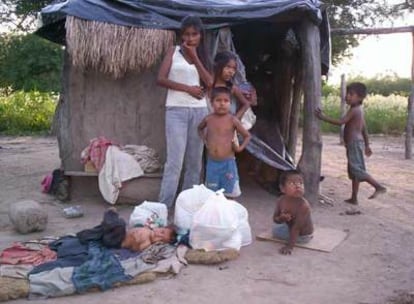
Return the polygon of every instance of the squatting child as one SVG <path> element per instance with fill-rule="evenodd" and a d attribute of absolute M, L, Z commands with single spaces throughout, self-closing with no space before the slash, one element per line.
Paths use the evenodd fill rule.
<path fill-rule="evenodd" d="M 381 194 L 386 192 L 386 188 L 376 181 L 371 175 L 367 173 L 364 158 L 364 149 L 366 157 L 372 155 L 372 151 L 369 145 L 368 134 L 364 117 L 362 106 L 363 101 L 367 94 L 367 89 L 365 85 L 359 82 L 355 82 L 348 85 L 346 89 L 346 102 L 350 107 L 345 116 L 340 119 L 335 119 L 328 117 L 323 114 L 322 110 L 318 108 L 315 112 L 317 117 L 322 120 L 335 125 L 344 125 L 344 141 L 346 149 L 346 153 L 348 162 L 348 175 L 352 182 L 352 191 L 351 198 L 344 201 L 353 204 L 358 204 L 358 194 L 360 182 L 367 182 L 374 187 L 375 191 L 368 199 L 372 199 Z"/>
<path fill-rule="evenodd" d="M 228 197 L 236 197 L 241 194 L 237 167 L 234 154 L 240 152 L 245 148 L 251 137 L 250 133 L 244 128 L 239 120 L 233 115 L 230 112 L 231 93 L 229 89 L 225 87 L 214 87 L 211 92 L 211 100 L 213 112 L 204 118 L 198 127 L 198 131 L 199 135 L 203 140 L 207 150 L 206 179 L 206 186 L 215 191 L 224 188 L 224 194 Z M 238 145 L 234 143 L 234 132 L 237 131 L 243 138 L 242 143 Z"/>
<path fill-rule="evenodd" d="M 280 249 L 280 253 L 285 254 L 291 254 L 293 248 L 296 243 L 307 243 L 312 239 L 314 229 L 311 214 L 311 210 L 309 202 L 304 197 L 304 183 L 302 174 L 296 170 L 289 170 L 281 173 L 279 180 L 279 185 L 282 195 L 277 199 L 273 220 L 275 224 L 272 231 L 273 236 L 287 241 L 286 245 Z"/>

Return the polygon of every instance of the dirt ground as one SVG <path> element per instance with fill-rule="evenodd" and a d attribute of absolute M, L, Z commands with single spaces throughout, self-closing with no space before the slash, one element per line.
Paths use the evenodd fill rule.
<path fill-rule="evenodd" d="M 296 248 L 291 256 L 282 256 L 277 252 L 281 245 L 276 243 L 255 241 L 250 245 L 241 249 L 241 255 L 237 260 L 214 266 L 190 265 L 175 277 L 159 279 L 147 284 L 118 288 L 103 292 L 51 299 L 41 302 L 52 303 L 191 303 L 271 303 L 286 304 L 291 303 L 340 304 L 383 304 L 399 291 L 414 292 L 414 267 L 413 263 L 414 241 L 414 160 L 404 160 L 404 137 L 371 137 L 373 154 L 367 161 L 368 171 L 388 188 L 388 192 L 374 200 L 367 199 L 373 190 L 366 184 L 361 184 L 359 215 L 342 215 L 350 206 L 343 202 L 350 195 L 350 182 L 347 178 L 345 153 L 336 135 L 323 136 L 323 147 L 322 174 L 326 177 L 322 185 L 322 193 L 334 199 L 334 206 L 319 204 L 312 207 L 315 225 L 349 231 L 349 237 L 330 253 L 326 253 Z M 40 192 L 40 182 L 43 176 L 59 166 L 57 143 L 54 138 L 10 137 L 0 137 L 0 249 L 4 249 L 14 241 L 31 239 L 49 235 L 61 235 L 97 225 L 108 205 L 100 199 L 88 199 L 64 204 Z M 13 230 L 8 217 L 8 205 L 22 199 L 33 199 L 39 201 L 47 210 L 49 217 L 47 229 L 43 232 L 26 235 L 20 235 Z M 251 180 L 244 178 L 242 185 L 243 194 L 239 200 L 249 210 L 249 219 L 254 235 L 270 227 L 275 198 Z M 67 219 L 62 216 L 62 209 L 72 204 L 81 204 L 86 214 L 83 218 Z M 120 206 L 121 214 L 127 219 L 133 206 Z M 26 303 L 25 298 L 8 303 Z"/>

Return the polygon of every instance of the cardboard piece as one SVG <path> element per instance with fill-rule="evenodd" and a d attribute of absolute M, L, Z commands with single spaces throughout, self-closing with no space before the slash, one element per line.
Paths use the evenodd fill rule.
<path fill-rule="evenodd" d="M 319 227 L 315 227 L 313 237 L 311 241 L 305 244 L 295 244 L 295 247 L 305 248 L 325 252 L 330 252 L 348 237 L 348 232 L 340 230 L 329 228 Z M 272 241 L 282 243 L 286 243 L 286 241 L 278 238 L 274 238 L 271 231 L 267 231 L 261 233 L 256 236 L 256 239 L 262 241 Z"/>

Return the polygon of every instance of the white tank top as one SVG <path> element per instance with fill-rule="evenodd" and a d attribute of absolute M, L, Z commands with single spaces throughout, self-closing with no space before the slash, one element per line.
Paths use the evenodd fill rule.
<path fill-rule="evenodd" d="M 176 82 L 185 84 L 191 86 L 200 86 L 200 78 L 197 70 L 194 64 L 189 64 L 179 50 L 180 50 L 180 46 L 176 46 L 172 58 L 172 62 L 168 77 L 168 79 Z M 207 107 L 206 97 L 204 97 L 201 99 L 197 99 L 193 97 L 188 93 L 170 89 L 169 88 L 167 92 L 166 103 L 166 107 Z"/>

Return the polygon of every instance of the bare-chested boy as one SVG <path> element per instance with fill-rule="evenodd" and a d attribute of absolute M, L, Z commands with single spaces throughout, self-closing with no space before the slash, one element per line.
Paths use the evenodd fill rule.
<path fill-rule="evenodd" d="M 277 199 L 273 220 L 276 224 L 274 227 L 272 232 L 273 236 L 282 239 L 287 240 L 287 244 L 279 250 L 281 254 L 291 254 L 293 247 L 296 243 L 307 243 L 312 239 L 314 230 L 311 215 L 311 210 L 309 202 L 304 197 L 304 183 L 303 178 L 300 172 L 296 170 L 289 170 L 281 173 L 279 180 L 279 184 L 282 195 Z"/>
<path fill-rule="evenodd" d="M 368 139 L 368 134 L 364 117 L 364 113 L 362 107 L 363 100 L 367 94 L 367 90 L 365 85 L 355 81 L 347 86 L 346 95 L 346 102 L 350 107 L 345 116 L 340 119 L 335 119 L 328 117 L 323 114 L 321 109 L 316 109 L 316 114 L 319 119 L 335 125 L 344 125 L 344 140 L 348 162 L 348 175 L 352 182 L 352 197 L 344 201 L 353 204 L 358 204 L 358 194 L 360 182 L 367 182 L 376 189 L 369 199 L 372 199 L 381 194 L 386 192 L 386 188 L 377 182 L 372 176 L 367 173 L 364 158 L 364 147 L 365 149 L 365 155 L 369 157 L 372 153 Z"/>
<path fill-rule="evenodd" d="M 214 191 L 224 188 L 224 194 L 228 197 L 236 197 L 241 194 L 238 175 L 237 166 L 235 159 L 235 153 L 241 152 L 245 148 L 251 137 L 250 133 L 244 128 L 239 120 L 230 113 L 231 93 L 229 89 L 225 87 L 214 87 L 211 92 L 211 101 L 213 112 L 204 118 L 198 127 L 198 131 L 206 146 L 207 152 L 206 177 L 206 186 L 210 189 Z M 235 144 L 233 140 L 235 130 L 244 137 L 241 144 Z"/>

